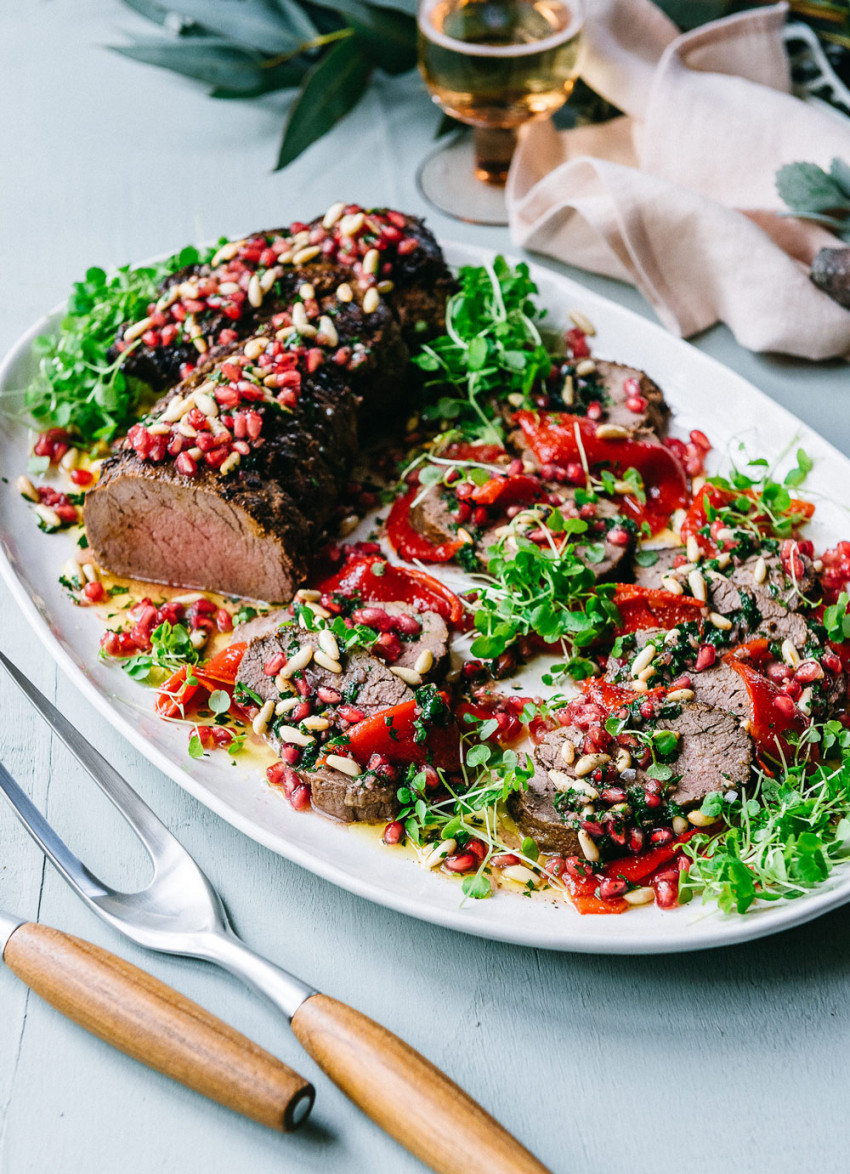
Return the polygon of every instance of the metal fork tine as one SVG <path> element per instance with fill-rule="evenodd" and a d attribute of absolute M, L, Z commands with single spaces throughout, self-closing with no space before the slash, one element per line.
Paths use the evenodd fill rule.
<path fill-rule="evenodd" d="M 155 866 L 159 856 L 189 855 L 146 803 L 142 800 L 108 761 L 93 747 L 83 737 L 57 709 L 19 670 L 1 651 L 0 661 L 15 683 L 41 714 L 84 769 L 107 796 L 144 845 Z M 50 830 L 48 825 L 42 820 L 43 828 Z"/>
<path fill-rule="evenodd" d="M 88 870 L 53 829 L 0 762 L 0 789 L 5 793 L 21 823 L 74 889 L 87 901 L 106 895 L 107 891 L 101 881 Z"/>

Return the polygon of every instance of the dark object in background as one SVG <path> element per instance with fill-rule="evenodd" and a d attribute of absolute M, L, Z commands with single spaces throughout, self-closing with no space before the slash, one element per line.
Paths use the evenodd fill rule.
<path fill-rule="evenodd" d="M 835 248 L 824 248 L 819 251 L 813 262 L 810 276 L 814 284 L 841 305 L 850 309 L 850 247 L 837 247 Z"/>

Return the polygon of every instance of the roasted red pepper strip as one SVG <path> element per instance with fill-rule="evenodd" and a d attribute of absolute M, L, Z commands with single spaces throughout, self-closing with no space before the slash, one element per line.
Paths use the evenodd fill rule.
<path fill-rule="evenodd" d="M 712 539 L 698 533 L 708 522 L 706 506 L 718 511 L 741 496 L 755 501 L 755 495 L 752 491 L 746 490 L 736 492 L 706 483 L 695 495 L 681 527 L 681 536 L 683 541 L 687 541 L 688 537 L 694 536 L 704 553 L 712 555 L 717 553 L 717 546 Z M 787 513 L 800 516 L 803 521 L 807 521 L 814 515 L 815 507 L 812 503 L 796 499 L 792 499 Z M 768 534 L 771 526 L 767 518 L 756 515 L 752 520 Z"/>
<path fill-rule="evenodd" d="M 580 687 L 587 696 L 589 701 L 595 702 L 605 710 L 611 712 L 635 701 L 636 697 L 640 696 L 641 701 L 652 700 L 663 695 L 666 691 L 665 687 L 656 687 L 638 695 L 632 689 L 597 678 L 591 677 L 580 683 Z"/>
<path fill-rule="evenodd" d="M 379 753 L 395 765 L 406 765 L 412 763 L 423 765 L 427 762 L 445 770 L 457 770 L 460 764 L 459 737 L 455 723 L 442 727 L 433 726 L 429 728 L 426 740 L 420 742 L 415 740 L 415 723 L 418 717 L 417 701 L 411 700 L 380 712 L 352 726 L 346 734 L 347 742 L 337 752 L 350 751 L 361 766 L 365 767 L 372 754 Z M 448 705 L 448 696 L 441 694 L 444 702 Z M 334 752 L 331 746 L 328 752 Z"/>
<path fill-rule="evenodd" d="M 186 666 L 179 668 L 160 688 L 155 705 L 157 713 L 164 718 L 175 718 L 181 716 L 201 687 L 212 693 L 222 685 L 234 686 L 239 666 L 247 646 L 246 642 L 235 642 L 217 654 L 202 668 L 192 668 L 192 675 L 197 683 L 191 685 L 186 683 L 188 671 Z"/>
<path fill-rule="evenodd" d="M 756 640 L 724 654 L 722 660 L 741 676 L 747 690 L 750 713 L 747 729 L 753 739 L 758 756 L 775 760 L 780 757 L 793 758 L 795 748 L 790 745 L 785 736 L 788 732 L 800 733 L 806 728 L 807 722 L 795 707 L 788 706 L 787 702 L 791 700 L 782 690 L 758 670 L 758 662 L 769 654 L 767 640 Z M 739 654 L 743 648 L 750 654 L 743 660 Z M 776 705 L 778 698 L 786 698 L 779 709 Z M 816 748 L 812 746 L 809 750 L 813 753 Z"/>
<path fill-rule="evenodd" d="M 409 518 L 411 506 L 420 490 L 415 487 L 394 501 L 387 520 L 386 529 L 388 539 L 399 555 L 408 560 L 418 559 L 424 562 L 439 563 L 450 561 L 464 543 L 456 541 L 434 544 L 412 527 Z"/>
<path fill-rule="evenodd" d="M 617 630 L 617 634 L 627 633 L 655 628 L 670 629 L 678 624 L 698 620 L 705 612 L 705 605 L 698 600 L 688 596 L 678 595 L 658 589 L 645 588 L 632 584 L 617 584 L 614 599 L 622 617 L 623 623 Z"/>
<path fill-rule="evenodd" d="M 518 712 L 510 712 L 494 703 L 473 703 L 464 701 L 455 707 L 455 714 L 461 733 L 476 733 L 480 728 L 479 723 L 466 721 L 464 715 L 470 715 L 483 723 L 495 718 L 499 723 L 499 727 L 486 740 L 506 744 L 512 742 L 522 734 L 524 729 Z M 530 701 L 530 698 L 520 699 L 511 697 L 510 702 L 521 701 Z"/>
<path fill-rule="evenodd" d="M 495 477 L 480 486 L 475 486 L 468 499 L 480 505 L 497 505 L 504 508 L 516 504 L 530 504 L 545 495 L 545 488 L 539 478 L 524 474 L 515 474 L 502 477 Z"/>
<path fill-rule="evenodd" d="M 579 913 L 583 915 L 591 914 L 600 915 L 622 914 L 630 908 L 627 902 L 621 899 L 603 900 L 593 894 L 571 893 L 571 899 L 572 903 Z"/>
<path fill-rule="evenodd" d="M 493 463 L 506 456 L 506 450 L 499 445 L 491 444 L 476 444 L 465 442 L 459 442 L 450 445 L 438 455 L 451 460 L 462 461 L 473 461 L 483 463 Z"/>
<path fill-rule="evenodd" d="M 453 627 L 459 627 L 464 617 L 464 608 L 459 598 L 439 580 L 417 569 L 392 565 L 379 555 L 350 560 L 339 572 L 319 584 L 317 589 L 328 594 L 339 594 L 348 598 L 358 598 L 365 603 L 397 601 L 408 603 L 419 611 L 432 611 L 438 613 Z"/>
<path fill-rule="evenodd" d="M 621 858 L 607 863 L 603 869 L 605 876 L 611 878 L 622 878 L 634 884 L 644 879 L 675 857 L 679 853 L 681 846 L 702 829 L 694 828 L 679 836 L 668 844 L 650 849 L 637 855 Z"/>
<path fill-rule="evenodd" d="M 625 496 L 619 499 L 624 510 L 641 522 L 646 521 L 654 534 L 667 527 L 670 515 L 677 509 L 688 508 L 691 498 L 685 473 L 679 461 L 671 451 L 656 441 L 630 439 L 601 439 L 597 437 L 595 423 L 567 413 L 545 412 L 538 413 L 524 410 L 514 414 L 514 420 L 520 427 L 526 442 L 540 463 L 564 466 L 579 461 L 581 454 L 576 429 L 581 439 L 581 446 L 591 468 L 604 465 L 620 475 L 631 467 L 636 468 L 643 479 L 647 500 L 643 506 L 635 497 Z"/>

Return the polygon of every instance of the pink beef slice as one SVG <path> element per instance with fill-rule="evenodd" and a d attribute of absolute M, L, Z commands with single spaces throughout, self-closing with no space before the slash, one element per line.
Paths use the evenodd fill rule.
<path fill-rule="evenodd" d="M 311 785 L 312 806 L 326 815 L 347 822 L 385 822 L 393 819 L 399 810 L 397 795 L 399 784 L 397 780 L 389 782 L 370 775 L 364 781 L 353 779 L 339 771 L 321 766 L 318 770 L 310 772 L 299 772 L 304 780 Z"/>
<path fill-rule="evenodd" d="M 275 405 L 259 404 L 256 409 L 264 416 L 263 443 L 228 476 L 203 465 L 194 478 L 181 475 L 170 458 L 159 464 L 140 460 L 132 449 L 124 449 L 105 462 L 99 483 L 86 493 L 84 516 L 92 557 L 100 565 L 118 576 L 269 601 L 288 600 L 306 572 L 309 558 L 331 518 L 356 447 L 358 399 L 339 375 L 325 364 L 313 375 L 305 375 L 298 407 L 285 413 Z M 180 385 L 172 394 L 184 396 L 212 373 L 209 366 Z"/>
<path fill-rule="evenodd" d="M 626 428 L 635 435 L 644 435 L 654 433 L 659 436 L 665 433 L 670 411 L 660 388 L 645 372 L 619 363 L 597 360 L 596 369 L 606 392 L 607 400 L 603 409 L 603 422 Z M 635 413 L 626 406 L 626 400 L 630 397 L 625 385 L 630 381 L 637 382 L 641 394 L 647 401 L 647 407 L 643 412 Z"/>

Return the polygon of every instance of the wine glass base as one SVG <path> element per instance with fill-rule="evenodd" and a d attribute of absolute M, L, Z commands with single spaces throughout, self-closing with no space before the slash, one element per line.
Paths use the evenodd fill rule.
<path fill-rule="evenodd" d="M 475 178 L 476 157 L 472 135 L 461 134 L 446 145 L 441 145 L 421 163 L 416 177 L 419 190 L 436 209 L 457 219 L 470 223 L 493 226 L 506 226 L 509 222 L 506 209 L 504 186 L 484 182 Z"/>

